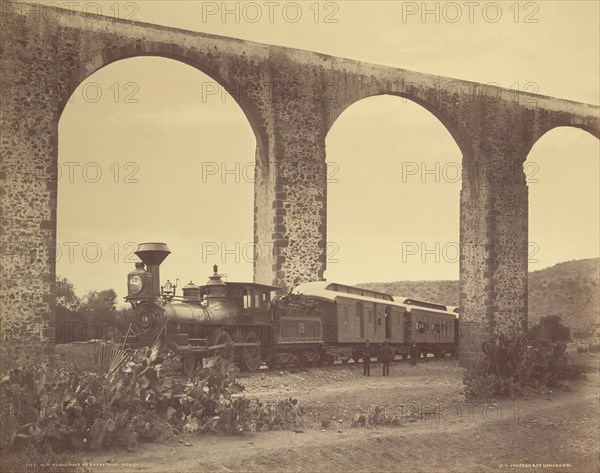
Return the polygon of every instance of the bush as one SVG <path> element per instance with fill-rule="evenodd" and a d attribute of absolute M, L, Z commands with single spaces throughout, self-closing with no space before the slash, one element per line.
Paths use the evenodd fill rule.
<path fill-rule="evenodd" d="M 600 343 L 591 343 L 589 346 L 588 351 L 592 353 L 600 352 Z"/>
<path fill-rule="evenodd" d="M 0 381 L 0 403 L 11 408 L 3 430 L 2 446 L 17 450 L 33 445 L 51 452 L 60 452 L 66 450 L 97 450 L 119 444 L 131 451 L 135 449 L 138 441 L 165 441 L 180 435 L 188 435 L 196 432 L 234 434 L 259 430 L 277 430 L 297 428 L 303 421 L 297 401 L 290 399 L 267 405 L 240 395 L 244 388 L 237 383 L 238 369 L 230 362 L 220 358 L 211 359 L 185 383 L 173 376 L 179 368 L 178 359 L 171 353 L 161 354 L 144 348 L 135 352 L 111 374 L 101 374 L 65 369 L 51 369 L 46 365 L 24 369 L 14 369 Z"/>
<path fill-rule="evenodd" d="M 497 396 L 513 396 L 521 392 L 523 387 L 539 388 L 543 386 L 558 387 L 564 380 L 577 378 L 581 376 L 581 371 L 578 367 L 569 364 L 566 352 L 566 343 L 517 335 L 509 337 L 501 335 L 495 339 L 484 342 L 482 346 L 483 358 L 467 369 L 464 374 L 463 381 L 467 398 L 487 398 Z"/>
<path fill-rule="evenodd" d="M 538 324 L 534 325 L 529 329 L 528 334 L 529 338 L 545 339 L 546 340 L 562 342 L 567 342 L 571 341 L 570 328 L 562 324 L 561 317 L 556 315 L 550 315 L 541 318 Z"/>
<path fill-rule="evenodd" d="M 500 377 L 495 374 L 489 372 L 486 365 L 482 363 L 476 363 L 465 371 L 463 377 L 463 383 L 465 386 L 465 395 L 467 399 L 480 398 L 491 398 L 497 396 L 503 397 L 508 396 L 512 398 L 521 391 L 521 385 L 512 377 Z"/>

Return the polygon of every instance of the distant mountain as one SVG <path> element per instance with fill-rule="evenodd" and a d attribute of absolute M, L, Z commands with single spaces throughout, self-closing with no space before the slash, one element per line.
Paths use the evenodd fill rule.
<path fill-rule="evenodd" d="M 599 258 L 563 262 L 529 274 L 529 323 L 535 323 L 544 315 L 560 315 L 563 321 L 574 331 L 586 329 L 592 324 L 600 322 L 600 287 Z M 440 280 L 442 281 L 406 281 L 371 283 L 361 283 L 356 286 L 380 291 L 395 295 L 409 297 L 458 307 L 458 281 Z"/>
<path fill-rule="evenodd" d="M 600 283 L 599 268 L 600 258 L 564 262 L 548 268 L 530 273 L 529 282 L 529 307 L 530 321 L 534 322 L 544 315 L 560 315 L 567 325 L 576 330 L 584 329 L 593 323 L 598 323 L 600 318 Z"/>

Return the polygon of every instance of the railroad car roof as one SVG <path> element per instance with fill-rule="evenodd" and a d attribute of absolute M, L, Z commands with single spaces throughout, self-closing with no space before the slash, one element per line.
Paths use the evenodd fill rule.
<path fill-rule="evenodd" d="M 395 295 L 397 296 L 393 296 L 394 300 L 410 306 L 415 307 L 425 308 L 437 311 L 448 312 L 452 312 L 451 308 L 443 304 L 436 303 L 412 298 L 403 296 L 399 296 Z"/>
<path fill-rule="evenodd" d="M 452 312 L 426 307 L 415 305 L 405 304 L 401 304 L 399 305 L 404 305 L 409 311 L 412 310 L 416 310 L 428 312 L 443 315 L 450 316 L 453 318 L 455 318 L 457 314 Z"/>
<path fill-rule="evenodd" d="M 296 294 L 300 294 L 332 302 L 336 302 L 338 298 L 345 298 L 394 306 L 398 306 L 407 309 L 408 306 L 395 301 L 388 295 L 389 299 L 385 299 L 381 297 L 373 297 L 334 290 L 330 287 L 349 288 L 355 287 L 326 281 L 316 281 L 298 285 L 292 292 Z M 355 288 L 366 293 L 375 293 L 383 295 L 388 294 L 368 290 L 363 290 L 359 288 Z"/>
<path fill-rule="evenodd" d="M 347 298 L 359 301 L 371 302 L 399 307 L 401 307 L 410 312 L 412 309 L 432 313 L 439 315 L 455 316 L 456 314 L 447 311 L 414 305 L 406 304 L 400 302 L 393 297 L 385 293 L 381 293 L 365 289 L 355 288 L 356 287 L 325 281 L 316 281 L 298 285 L 292 292 L 296 294 L 301 294 L 330 302 L 336 302 L 338 298 Z M 363 291 L 365 293 L 375 293 L 388 296 L 392 300 L 349 293 L 334 290 L 332 287 L 343 288 L 345 289 L 352 288 Z M 401 298 L 403 301 L 411 298 Z"/>

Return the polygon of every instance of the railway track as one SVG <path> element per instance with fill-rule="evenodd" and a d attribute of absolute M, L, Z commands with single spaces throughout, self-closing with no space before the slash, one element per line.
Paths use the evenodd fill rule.
<path fill-rule="evenodd" d="M 264 365 L 256 371 L 241 371 L 240 376 L 242 378 L 249 378 L 279 371 L 300 372 L 310 371 L 311 369 L 318 368 L 322 370 L 335 370 L 353 367 L 357 366 L 362 367 L 364 362 L 357 362 L 350 361 L 347 363 L 336 362 L 331 365 L 326 364 L 306 366 L 304 367 L 289 366 L 283 367 L 275 367 L 271 368 Z M 442 358 L 430 356 L 426 358 L 419 358 L 418 363 L 422 363 L 439 362 L 452 359 L 456 359 L 446 357 Z M 411 360 L 393 359 L 390 364 L 409 364 Z M 371 367 L 380 366 L 381 363 L 377 361 L 371 361 Z"/>
<path fill-rule="evenodd" d="M 362 367 L 364 362 L 357 362 L 351 361 L 344 363 L 338 361 L 331 365 L 325 364 L 300 367 L 295 366 L 277 367 L 269 367 L 262 365 L 257 371 L 240 371 L 239 379 L 251 379 L 260 377 L 264 375 L 273 375 L 278 372 L 298 373 L 307 372 L 313 369 L 318 368 L 324 371 L 335 371 L 345 369 L 350 369 L 353 367 Z M 418 363 L 425 363 L 438 362 L 457 359 L 453 357 L 438 358 L 431 356 L 424 358 L 419 358 Z M 391 361 L 391 365 L 402 364 L 406 364 L 410 363 L 410 359 L 405 360 L 401 359 L 395 359 Z M 172 377 L 178 380 L 184 381 L 190 378 L 184 374 L 179 374 Z M 371 361 L 371 369 L 381 367 L 381 363 L 377 361 Z"/>

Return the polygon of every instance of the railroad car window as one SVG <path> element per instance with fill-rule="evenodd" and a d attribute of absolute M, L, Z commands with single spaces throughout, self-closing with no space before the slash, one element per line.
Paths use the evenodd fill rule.
<path fill-rule="evenodd" d="M 362 311 L 361 311 L 359 315 L 359 323 L 360 325 L 359 330 L 359 334 L 360 338 L 364 338 L 364 317 Z"/>
<path fill-rule="evenodd" d="M 250 301 L 250 297 L 247 290 L 244 290 L 243 303 L 243 307 L 244 309 L 248 309 L 249 308 L 251 303 Z"/>
<path fill-rule="evenodd" d="M 254 294 L 254 307 L 256 308 L 260 307 L 260 293 L 257 291 L 255 291 Z"/>
<path fill-rule="evenodd" d="M 363 308 L 362 303 L 358 302 L 355 307 L 355 337 L 364 337 L 364 329 L 363 312 Z"/>

